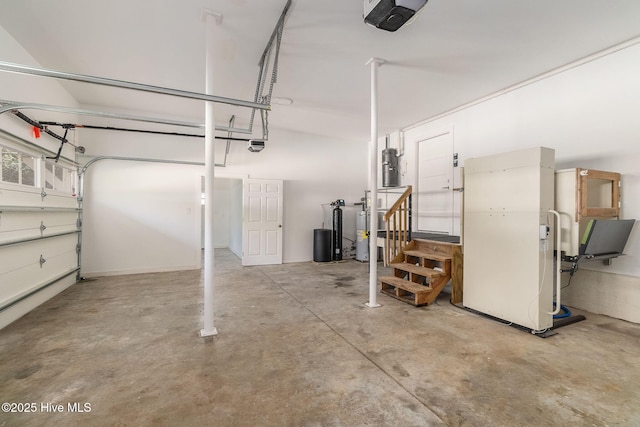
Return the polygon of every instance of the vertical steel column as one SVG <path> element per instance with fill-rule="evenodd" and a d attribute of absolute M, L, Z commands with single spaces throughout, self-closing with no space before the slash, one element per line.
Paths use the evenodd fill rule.
<path fill-rule="evenodd" d="M 204 311 L 203 328 L 201 332 L 201 337 L 217 335 L 217 330 L 214 325 L 214 234 L 213 230 L 214 202 L 215 138 L 215 126 L 214 103 L 208 100 L 205 105 L 205 208 L 204 231 Z M 205 94 L 212 94 L 214 83 L 214 62 L 213 41 L 215 26 L 222 23 L 222 15 L 206 9 L 202 13 L 202 18 L 205 22 L 206 28 L 206 81 Z"/>
<path fill-rule="evenodd" d="M 369 150 L 370 163 L 369 164 L 369 182 L 371 202 L 370 207 L 369 266 L 370 270 L 369 285 L 369 302 L 365 304 L 371 308 L 381 306 L 377 302 L 377 261 L 378 257 L 377 242 L 378 221 L 377 202 L 378 162 L 378 89 L 377 85 L 378 75 L 378 67 L 382 65 L 384 61 L 377 58 L 371 58 L 367 63 L 371 68 L 371 132 Z"/>

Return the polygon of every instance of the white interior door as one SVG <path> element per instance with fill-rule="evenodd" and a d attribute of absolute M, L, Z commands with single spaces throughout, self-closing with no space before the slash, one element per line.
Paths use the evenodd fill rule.
<path fill-rule="evenodd" d="M 442 135 L 418 141 L 418 162 L 417 169 L 418 173 L 417 192 L 417 230 L 453 234 L 454 217 L 453 178 L 453 140 L 451 132 Z"/>
<path fill-rule="evenodd" d="M 282 264 L 283 186 L 283 180 L 245 179 L 243 183 L 243 229 L 242 266 L 255 265 Z"/>

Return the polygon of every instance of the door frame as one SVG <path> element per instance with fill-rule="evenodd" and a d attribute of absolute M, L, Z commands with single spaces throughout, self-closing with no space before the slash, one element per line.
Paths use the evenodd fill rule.
<path fill-rule="evenodd" d="M 242 233 L 242 266 L 259 265 L 267 265 L 282 264 L 283 256 L 283 218 L 284 180 L 278 179 L 264 179 L 248 178 L 243 180 L 243 210 Z M 275 239 L 276 253 L 272 255 L 263 254 L 264 247 L 262 243 L 266 244 L 265 235 L 261 235 L 260 239 L 260 255 L 252 255 L 248 253 L 249 249 L 249 234 L 252 228 L 256 227 L 249 227 L 249 186 L 253 183 L 279 185 L 279 196 L 277 202 L 277 218 L 272 221 L 261 221 L 257 230 L 275 232 Z M 260 209 L 268 210 L 269 206 L 261 204 Z M 261 214 L 261 219 L 265 218 Z"/>
<path fill-rule="evenodd" d="M 415 170 L 414 183 L 416 190 L 418 200 L 414 204 L 416 212 L 413 216 L 414 220 L 413 229 L 417 231 L 425 231 L 429 232 L 429 230 L 419 230 L 419 218 L 420 214 L 419 207 L 421 195 L 420 194 L 420 164 L 421 160 L 420 155 L 420 144 L 427 141 L 447 135 L 449 135 L 449 141 L 451 148 L 451 161 L 453 163 L 454 147 L 454 132 L 452 127 L 438 131 L 418 135 L 414 138 L 415 148 Z M 455 230 L 455 198 L 453 193 L 455 184 L 455 168 L 451 162 L 449 182 L 449 190 L 451 202 L 450 210 L 451 214 L 451 222 L 447 233 L 454 236 Z"/>

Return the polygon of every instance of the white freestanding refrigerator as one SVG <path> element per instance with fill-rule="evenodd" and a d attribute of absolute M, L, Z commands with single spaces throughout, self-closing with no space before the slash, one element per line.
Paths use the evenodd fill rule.
<path fill-rule="evenodd" d="M 542 331 L 553 326 L 553 257 L 553 217 L 548 211 L 554 207 L 554 184 L 555 154 L 553 149 L 539 147 L 479 158 L 466 159 L 464 165 L 464 284 L 463 305 L 467 307 L 506 321 L 538 331 Z"/>

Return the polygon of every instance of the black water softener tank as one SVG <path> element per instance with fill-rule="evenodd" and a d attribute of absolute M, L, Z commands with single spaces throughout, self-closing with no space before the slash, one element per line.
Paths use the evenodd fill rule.
<path fill-rule="evenodd" d="M 313 259 L 316 262 L 330 262 L 332 259 L 331 249 L 332 247 L 332 230 L 328 229 L 314 229 L 314 236 Z"/>
<path fill-rule="evenodd" d="M 334 203 L 335 207 L 334 207 L 332 216 L 333 220 L 333 260 L 338 261 L 342 260 L 342 211 L 340 207 L 341 206 L 341 202 L 344 207 L 344 200 L 339 200 Z"/>

